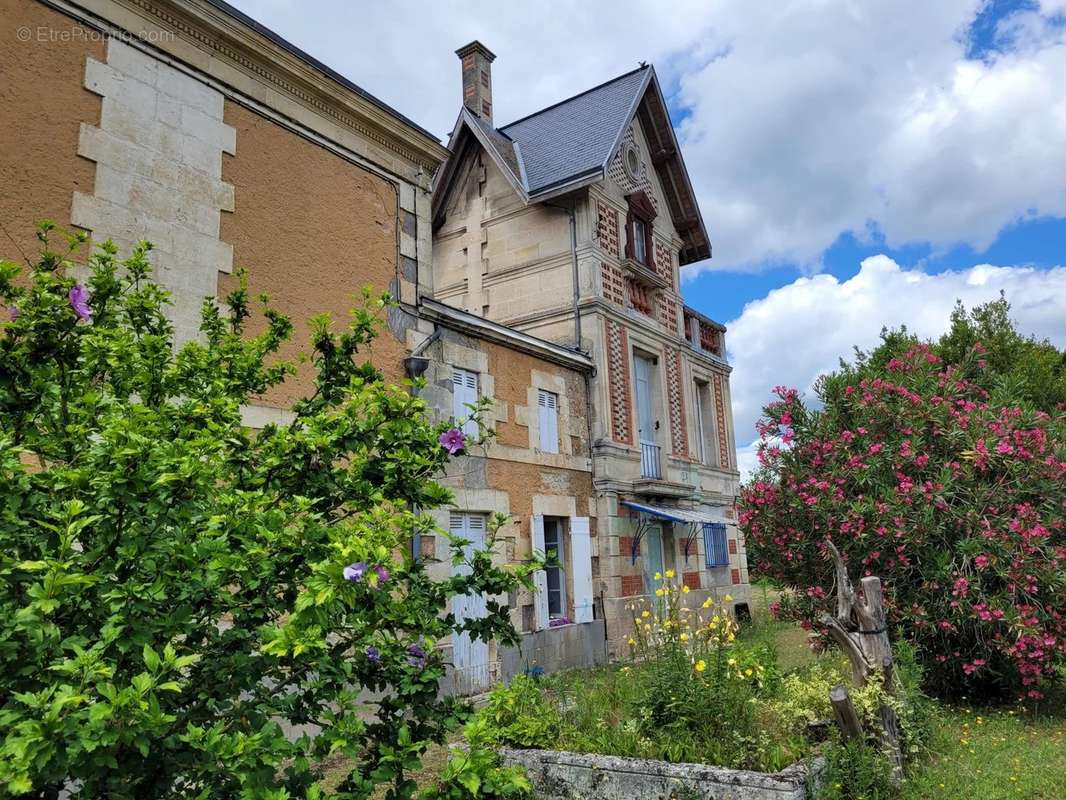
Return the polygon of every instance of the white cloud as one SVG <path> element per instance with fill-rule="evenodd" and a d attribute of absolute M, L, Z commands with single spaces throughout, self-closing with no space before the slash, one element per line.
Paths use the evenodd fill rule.
<path fill-rule="evenodd" d="M 964 270 L 928 274 L 919 269 L 905 269 L 884 254 L 864 259 L 857 274 L 844 282 L 828 274 L 800 279 L 746 305 L 740 317 L 728 324 L 727 345 L 734 370 L 730 381 L 741 469 L 755 466 L 754 425 L 775 384 L 797 387 L 810 398 L 816 377 L 837 367 L 840 357 L 850 358 L 854 347 L 868 349 L 878 344 L 881 328 L 903 325 L 921 337 L 935 337 L 946 330 L 951 310 L 958 299 L 969 307 L 997 298 L 1002 289 L 1012 306 L 1011 313 L 1022 332 L 1048 338 L 1060 347 L 1066 347 L 1066 266 L 1048 270 L 980 265 Z"/>
<path fill-rule="evenodd" d="M 1004 226 L 1032 214 L 1066 216 L 1066 81 L 1066 27 L 1048 25 L 1047 18 L 1066 9 L 1064 0 L 1045 0 L 1041 10 L 1012 14 L 998 26 L 1009 50 L 981 61 L 967 60 L 966 34 L 983 0 L 837 0 L 677 2 L 666 12 L 651 0 L 614 2 L 492 3 L 477 1 L 365 3 L 321 1 L 311 6 L 296 0 L 236 0 L 248 12 L 443 138 L 454 122 L 460 100 L 459 66 L 452 50 L 477 37 L 497 53 L 493 79 L 496 120 L 503 123 L 628 70 L 641 60 L 654 62 L 665 85 L 692 111 L 681 127 L 685 157 L 714 246 L 714 266 L 754 269 L 767 262 L 797 263 L 816 272 L 822 252 L 845 230 L 863 237 L 873 224 L 891 246 L 910 241 L 986 246 Z"/>

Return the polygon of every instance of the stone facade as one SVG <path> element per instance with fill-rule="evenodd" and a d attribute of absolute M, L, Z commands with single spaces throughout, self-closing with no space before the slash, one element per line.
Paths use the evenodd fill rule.
<path fill-rule="evenodd" d="M 589 354 L 597 367 L 591 382 L 593 478 L 600 553 L 598 593 L 602 595 L 611 655 L 618 655 L 629 628 L 625 599 L 652 591 L 653 563 L 675 568 L 697 592 L 696 600 L 729 595 L 734 603 L 750 603 L 746 555 L 733 510 L 739 487 L 729 396 L 729 366 L 724 357 L 724 328 L 687 307 L 679 291 L 683 232 L 675 222 L 646 128 L 653 116 L 641 107 L 622 133 L 619 145 L 601 177 L 546 203 L 528 200 L 485 146 L 465 147 L 435 189 L 434 280 L 438 299 L 489 319 L 563 345 L 573 345 L 580 329 L 579 349 Z M 626 508 L 624 501 L 679 509 L 725 525 L 727 541 L 735 543 L 725 564 L 710 564 L 703 533 L 686 524 L 659 519 L 651 523 Z M 641 212 L 654 215 L 646 265 L 634 263 L 628 220 L 634 195 L 641 192 Z M 648 391 L 651 420 L 643 431 L 637 411 L 639 391 Z M 638 355 L 650 365 L 650 385 L 638 384 L 634 361 Z M 577 247 L 570 248 L 569 210 L 573 213 Z"/>

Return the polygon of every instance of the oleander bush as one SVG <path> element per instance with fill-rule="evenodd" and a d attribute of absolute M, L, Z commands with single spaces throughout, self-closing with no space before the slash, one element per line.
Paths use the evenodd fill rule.
<path fill-rule="evenodd" d="M 57 232 L 45 224 L 39 233 L 45 252 L 26 273 L 11 261 L 0 264 L 0 294 L 11 319 L 0 325 L 0 797 L 161 798 L 318 798 L 326 795 L 318 783 L 325 758 L 350 766 L 331 797 L 367 798 L 381 785 L 387 798 L 410 798 L 417 789 L 409 777 L 429 743 L 441 743 L 469 715 L 465 704 L 438 694 L 445 666 L 435 645 L 463 629 L 478 639 L 518 640 L 504 609 L 490 600 L 486 617 L 458 624 L 448 610 L 451 597 L 471 593 L 507 596 L 536 566 L 494 567 L 487 550 L 471 554 L 468 573 L 434 581 L 410 554 L 411 538 L 433 527 L 425 511 L 449 502 L 449 493 L 434 481 L 450 455 L 463 449 L 462 432 L 428 423 L 425 404 L 404 387 L 390 385 L 366 358 L 388 298 L 371 296 L 339 333 L 325 316 L 314 321 L 310 360 L 315 390 L 293 406 L 293 421 L 253 431 L 242 424 L 241 407 L 285 380 L 294 369 L 275 355 L 293 326 L 264 300 L 265 331 L 250 335 L 251 304 L 244 284 L 221 305 L 205 300 L 199 340 L 176 347 L 165 313 L 168 293 L 151 279 L 147 243 L 122 262 L 109 242 L 100 246 L 75 278 L 73 262 L 85 238 L 71 235 L 64 250 L 52 249 Z M 482 758 L 451 766 L 432 796 L 519 796 L 521 779 Z M 463 540 L 451 540 L 452 559 L 463 563 Z"/>
<path fill-rule="evenodd" d="M 932 693 L 976 696 L 1023 695 L 1038 700 L 1066 662 L 1066 413 L 1060 400 L 1066 358 L 1051 346 L 1023 339 L 1004 324 L 1005 304 L 977 310 L 971 318 L 957 311 L 950 334 L 937 344 L 922 342 L 903 332 L 886 333 L 881 347 L 819 381 L 817 403 L 804 403 L 796 390 L 778 387 L 759 424 L 761 466 L 742 491 L 740 516 L 753 569 L 788 589 L 776 611 L 818 629 L 817 618 L 831 606 L 833 568 L 825 544 L 832 540 L 853 570 L 883 579 L 889 624 L 913 645 Z M 1005 355 L 1013 352 L 1032 359 L 1032 364 L 1017 366 Z M 991 336 L 992 350 L 976 338 L 981 332 Z"/>

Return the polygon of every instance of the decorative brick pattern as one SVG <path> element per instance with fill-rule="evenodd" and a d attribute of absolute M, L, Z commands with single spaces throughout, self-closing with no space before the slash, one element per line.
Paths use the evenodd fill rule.
<path fill-rule="evenodd" d="M 597 235 L 601 248 L 609 255 L 619 257 L 618 211 L 602 201 L 597 201 L 598 214 Z"/>
<path fill-rule="evenodd" d="M 683 573 L 683 584 L 693 590 L 697 590 L 701 588 L 701 582 L 700 573 L 697 571 Z"/>
<path fill-rule="evenodd" d="M 618 538 L 619 554 L 628 559 L 632 559 L 633 547 L 633 537 L 623 536 Z M 640 552 L 638 548 L 637 557 L 640 558 Z"/>
<path fill-rule="evenodd" d="M 679 350 L 666 350 L 664 359 L 666 367 L 667 391 L 669 403 L 670 427 L 673 447 L 672 451 L 674 455 L 687 458 L 689 454 L 683 392 L 682 368 Z"/>
<path fill-rule="evenodd" d="M 677 303 L 672 299 L 661 293 L 659 293 L 657 303 L 659 321 L 666 331 L 676 336 L 680 336 L 678 325 Z"/>
<path fill-rule="evenodd" d="M 656 271 L 662 278 L 668 282 L 670 288 L 674 288 L 673 256 L 671 247 L 657 241 L 655 243 L 655 261 L 654 266 Z"/>
<path fill-rule="evenodd" d="M 731 579 L 733 584 L 741 584 L 741 579 L 740 570 L 737 568 L 733 568 L 731 571 Z"/>
<path fill-rule="evenodd" d="M 630 575 L 621 577 L 621 596 L 625 597 L 645 594 L 644 593 L 643 575 Z"/>
<path fill-rule="evenodd" d="M 623 163 L 624 155 L 630 145 L 636 145 L 636 139 L 631 125 L 624 138 L 622 144 L 608 168 L 608 175 L 622 190 L 624 195 L 640 190 L 644 191 L 648 196 L 656 210 L 659 214 L 658 201 L 654 194 L 650 176 L 651 169 L 646 161 L 647 155 L 642 148 L 637 148 L 642 157 L 639 172 L 635 180 L 631 178 Z"/>
<path fill-rule="evenodd" d="M 728 440 L 728 433 L 726 427 L 726 418 L 724 396 L 721 376 L 716 373 L 713 377 L 715 410 L 717 425 L 717 436 L 719 448 L 719 463 L 722 468 L 728 468 L 730 464 Z"/>
<path fill-rule="evenodd" d="M 633 444 L 631 420 L 631 390 L 629 368 L 628 334 L 624 327 L 610 320 L 605 320 L 608 378 L 610 394 L 610 414 L 612 438 L 620 443 Z"/>
<path fill-rule="evenodd" d="M 622 272 L 619 267 L 603 262 L 601 266 L 601 272 L 603 292 L 603 296 L 609 301 L 624 307 L 626 298 L 626 283 Z"/>
<path fill-rule="evenodd" d="M 737 539 L 728 539 L 728 550 L 729 554 L 735 555 L 738 551 L 737 546 Z"/>

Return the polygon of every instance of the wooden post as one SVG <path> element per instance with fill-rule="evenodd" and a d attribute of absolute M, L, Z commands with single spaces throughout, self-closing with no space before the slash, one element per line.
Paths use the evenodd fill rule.
<path fill-rule="evenodd" d="M 830 690 L 829 696 L 836 720 L 845 739 L 864 738 L 860 720 L 847 689 L 844 685 L 837 685 Z"/>
<path fill-rule="evenodd" d="M 820 619 L 831 637 L 846 654 L 851 665 L 853 686 L 863 687 L 872 679 L 881 681 L 886 693 L 893 697 L 898 694 L 898 690 L 890 641 L 888 635 L 880 578 L 871 576 L 861 579 L 862 599 L 858 598 L 849 578 L 842 557 L 832 542 L 827 542 L 835 564 L 837 598 L 837 612 L 835 616 L 824 613 Z M 883 702 L 878 708 L 879 728 L 877 734 L 883 751 L 892 763 L 893 778 L 898 783 L 902 778 L 902 757 L 897 714 L 889 704 Z M 845 700 L 853 715 L 855 709 L 842 686 L 830 690 L 830 700 L 846 737 L 853 735 L 841 720 L 837 700 Z"/>

